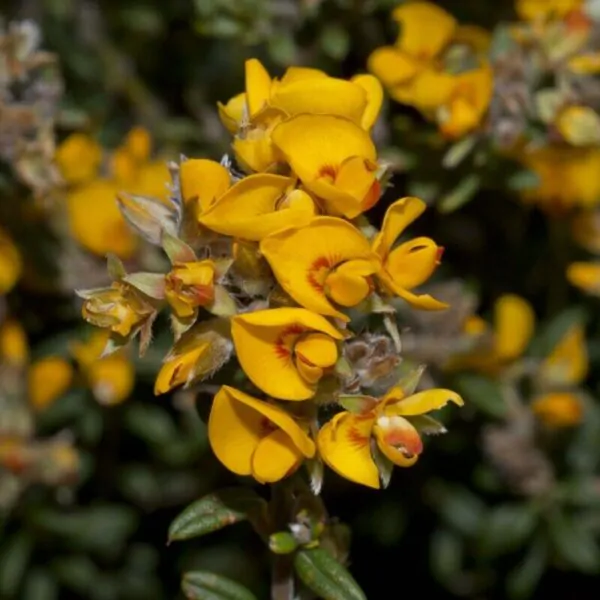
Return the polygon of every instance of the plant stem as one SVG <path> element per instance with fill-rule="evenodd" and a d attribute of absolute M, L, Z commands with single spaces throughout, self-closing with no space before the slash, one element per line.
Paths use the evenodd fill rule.
<path fill-rule="evenodd" d="M 292 556 L 288 555 L 278 555 L 272 554 L 271 600 L 293 600 L 294 596 L 294 584 L 293 561 Z M 272 484 L 271 489 L 272 493 L 270 505 L 271 517 L 276 532 L 286 528 L 290 517 L 290 490 L 284 482 Z"/>

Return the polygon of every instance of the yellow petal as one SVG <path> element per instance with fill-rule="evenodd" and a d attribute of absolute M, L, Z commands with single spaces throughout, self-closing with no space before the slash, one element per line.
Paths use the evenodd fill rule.
<path fill-rule="evenodd" d="M 79 133 L 74 133 L 65 139 L 58 147 L 55 154 L 55 161 L 62 176 L 68 184 L 80 184 L 93 178 L 96 174 L 102 159 L 102 148 L 93 138 L 85 134 Z"/>
<path fill-rule="evenodd" d="M 132 186 L 128 187 L 128 193 L 155 197 L 164 201 L 168 200 L 170 192 L 167 184 L 171 179 L 169 170 L 166 161 L 159 160 L 142 164 L 138 168 L 135 181 Z"/>
<path fill-rule="evenodd" d="M 282 479 L 291 474 L 301 463 L 304 457 L 300 451 L 291 441 L 288 435 L 283 430 L 278 429 L 261 439 L 252 457 L 252 475 L 259 483 L 273 483 Z"/>
<path fill-rule="evenodd" d="M 406 102 L 425 112 L 432 111 L 440 107 L 449 103 L 456 86 L 456 76 L 444 72 L 436 69 L 429 68 L 419 72 L 407 85 L 406 94 Z"/>
<path fill-rule="evenodd" d="M 567 278 L 571 284 L 577 287 L 587 293 L 595 295 L 600 295 L 600 262 L 576 262 L 569 265 L 567 272 Z"/>
<path fill-rule="evenodd" d="M 372 75 L 364 74 L 354 76 L 351 80 L 353 83 L 362 87 L 366 94 L 367 102 L 366 106 L 363 112 L 360 124 L 364 129 L 369 130 L 375 123 L 380 112 L 383 101 L 383 89 L 378 79 Z"/>
<path fill-rule="evenodd" d="M 306 458 L 312 458 L 315 453 L 315 444 L 287 412 L 276 406 L 257 399 L 228 386 L 223 386 L 214 398 L 208 425 L 209 440 L 217 458 L 231 471 L 240 475 L 251 475 L 253 470 L 252 465 L 253 455 L 261 440 L 278 428 L 287 434 L 292 445 Z"/>
<path fill-rule="evenodd" d="M 294 179 L 278 175 L 261 173 L 246 177 L 234 185 L 212 207 L 198 219 L 203 225 L 219 233 L 253 241 L 258 241 L 272 233 L 290 226 L 304 226 L 315 213 L 315 205 L 307 194 L 297 190 L 287 208 L 278 211 L 278 205 L 286 198 L 287 192 L 294 184 Z"/>
<path fill-rule="evenodd" d="M 102 256 L 112 253 L 123 259 L 131 257 L 137 246 L 137 241 L 134 234 L 124 220 L 118 207 L 116 199 L 119 188 L 113 183 L 103 180 L 97 180 L 88 185 L 79 187 L 68 195 L 67 201 L 69 224 L 73 236 L 77 242 L 92 253 Z"/>
<path fill-rule="evenodd" d="M 495 352 L 501 361 L 511 361 L 522 355 L 528 345 L 534 330 L 535 322 L 535 315 L 530 304 L 521 297 L 513 295 L 503 295 L 497 301 L 494 307 Z"/>
<path fill-rule="evenodd" d="M 0 361 L 6 362 L 14 365 L 21 366 L 25 365 L 28 359 L 29 351 L 27 337 L 23 328 L 17 321 L 11 320 L 6 320 L 0 328 Z"/>
<path fill-rule="evenodd" d="M 420 415 L 443 408 L 449 401 L 459 406 L 463 406 L 464 402 L 460 395 L 450 390 L 444 389 L 431 389 L 417 393 L 407 397 L 403 397 L 403 391 L 399 388 L 394 388 L 382 399 L 385 416 L 402 416 L 407 417 Z"/>
<path fill-rule="evenodd" d="M 337 415 L 320 429 L 317 440 L 318 449 L 321 457 L 327 465 L 341 476 L 351 481 L 376 489 L 380 488 L 379 472 L 371 454 L 371 434 L 375 419 L 374 415 L 354 415 L 346 411 Z"/>
<path fill-rule="evenodd" d="M 277 308 L 238 315 L 232 318 L 231 331 L 238 359 L 243 370 L 257 387 L 273 397 L 288 400 L 306 400 L 315 394 L 316 388 L 313 382 L 306 381 L 298 371 L 294 362 L 293 347 L 300 336 L 312 331 L 321 332 L 334 339 L 341 340 L 342 334 L 323 317 L 301 308 Z"/>
<path fill-rule="evenodd" d="M 249 112 L 251 117 L 257 113 L 269 103 L 271 92 L 271 78 L 266 70 L 259 60 L 255 59 L 248 59 L 245 64 L 246 94 Z"/>
<path fill-rule="evenodd" d="M 204 355 L 210 354 L 211 348 L 210 342 L 202 341 L 185 353 L 179 354 L 167 359 L 163 364 L 156 378 L 154 390 L 155 395 L 163 394 L 180 385 L 187 383 L 190 379 L 194 372 L 194 368 Z"/>
<path fill-rule="evenodd" d="M 275 276 L 285 291 L 301 305 L 320 314 L 337 317 L 347 321 L 347 317 L 333 306 L 327 298 L 323 287 L 329 272 L 342 263 L 351 260 L 365 260 L 370 262 L 377 268 L 379 259 L 371 252 L 368 241 L 361 232 L 344 220 L 332 217 L 315 217 L 308 225 L 300 229 L 290 229 L 278 232 L 261 240 L 260 249 L 273 270 Z M 302 252 L 297 251 L 302 247 Z"/>
<path fill-rule="evenodd" d="M 588 358 L 584 328 L 579 324 L 573 324 L 542 364 L 540 376 L 543 382 L 556 385 L 573 385 L 581 383 L 586 377 L 588 373 Z"/>
<path fill-rule="evenodd" d="M 434 311 L 447 309 L 449 305 L 432 297 L 430 294 L 416 294 L 402 287 L 395 284 L 394 280 L 389 277 L 384 270 L 378 274 L 378 276 L 385 288 L 392 291 L 396 295 L 404 300 L 414 308 L 417 308 L 423 310 Z"/>
<path fill-rule="evenodd" d="M 0 294 L 8 293 L 14 286 L 17 282 L 22 273 L 23 267 L 22 259 L 17 247 L 5 231 L 0 228 Z"/>
<path fill-rule="evenodd" d="M 422 284 L 429 279 L 439 264 L 440 249 L 431 238 L 419 237 L 400 245 L 391 252 L 384 263 L 384 267 L 396 285 L 409 290 Z"/>
<path fill-rule="evenodd" d="M 368 57 L 368 68 L 387 88 L 404 84 L 411 80 L 419 71 L 419 64 L 415 59 L 392 46 L 385 46 L 377 49 Z"/>
<path fill-rule="evenodd" d="M 590 52 L 576 55 L 568 60 L 568 68 L 575 73 L 583 75 L 594 75 L 600 73 L 600 52 Z"/>
<path fill-rule="evenodd" d="M 318 69 L 307 67 L 292 66 L 287 68 L 287 69 L 280 81 L 281 84 L 286 84 L 302 80 L 318 78 L 325 78 L 329 77 L 326 73 Z"/>
<path fill-rule="evenodd" d="M 348 158 L 361 157 L 374 163 L 376 162 L 376 149 L 368 133 L 350 120 L 330 115 L 298 115 L 281 123 L 273 129 L 272 138 L 273 142 L 283 154 L 293 170 L 305 184 L 336 170 Z"/>
<path fill-rule="evenodd" d="M 374 239 L 372 245 L 373 250 L 383 258 L 387 256 L 398 237 L 402 234 L 406 227 L 419 217 L 426 210 L 426 203 L 415 197 L 406 197 L 398 200 L 389 206 L 385 214 L 381 230 Z"/>
<path fill-rule="evenodd" d="M 367 95 L 364 88 L 349 81 L 330 77 L 322 78 L 314 78 L 297 80 L 290 83 L 279 85 L 271 100 L 272 105 L 281 109 L 290 116 L 301 114 L 324 115 L 335 115 L 346 118 L 355 123 L 360 124 L 367 105 Z"/>
<path fill-rule="evenodd" d="M 134 159 L 139 162 L 145 161 L 150 157 L 152 141 L 150 134 L 145 128 L 139 127 L 135 127 L 130 130 L 126 137 L 123 145 Z"/>
<path fill-rule="evenodd" d="M 333 366 L 336 362 L 338 358 L 338 352 L 337 345 L 334 338 L 323 333 L 312 333 L 302 337 L 297 343 L 294 349 L 295 353 L 305 362 L 318 367 L 325 368 Z"/>
<path fill-rule="evenodd" d="M 408 54 L 421 60 L 427 60 L 437 56 L 449 42 L 455 31 L 457 24 L 455 19 L 443 9 L 430 2 L 411 2 L 397 7 L 392 13 L 393 19 L 398 22 L 401 28 L 397 44 L 400 49 Z"/>
<path fill-rule="evenodd" d="M 468 46 L 473 50 L 475 54 L 482 55 L 488 52 L 491 44 L 491 36 L 490 32 L 480 26 L 472 25 L 459 25 L 454 33 L 452 41 L 453 44 L 464 44 Z"/>
<path fill-rule="evenodd" d="M 403 417 L 394 415 L 390 416 L 383 415 L 378 418 L 373 428 L 373 432 L 377 441 L 377 445 L 384 455 L 396 465 L 402 467 L 412 466 L 417 460 L 422 451 L 423 447 L 422 441 L 418 432 L 412 424 Z"/>
<path fill-rule="evenodd" d="M 515 8 L 519 17 L 524 20 L 547 19 L 545 18 L 563 19 L 568 13 L 577 9 L 582 5 L 582 0 L 516 0 Z"/>
<path fill-rule="evenodd" d="M 325 288 L 328 295 L 335 303 L 341 306 L 348 307 L 356 306 L 361 302 L 366 299 L 372 290 L 369 277 L 375 273 L 375 267 L 372 262 L 363 260 L 354 260 L 344 263 L 330 273 L 325 282 Z"/>
<path fill-rule="evenodd" d="M 217 103 L 220 120 L 230 133 L 235 134 L 240 127 L 246 116 L 247 106 L 246 93 L 241 93 L 231 98 L 226 104 Z"/>
<path fill-rule="evenodd" d="M 124 356 L 112 355 L 98 360 L 90 366 L 87 372 L 87 376 L 92 392 L 99 402 L 105 405 L 114 405 L 122 402 L 129 397 L 133 389 L 135 378 L 135 371 L 131 362 Z"/>
<path fill-rule="evenodd" d="M 46 408 L 65 393 L 70 386 L 73 374 L 73 370 L 70 363 L 59 357 L 51 356 L 40 360 L 32 364 L 29 370 L 28 377 L 28 382 L 29 398 L 32 405 L 35 410 L 42 410 Z"/>
<path fill-rule="evenodd" d="M 241 167 L 248 173 L 269 171 L 280 159 L 280 154 L 274 146 L 272 142 L 270 129 L 257 128 L 248 130 L 243 137 L 236 137 L 233 142 L 232 145 L 236 158 Z"/>
<path fill-rule="evenodd" d="M 215 161 L 204 159 L 192 159 L 182 162 L 180 168 L 180 183 L 183 200 L 187 203 L 195 201 L 199 203 L 202 212 L 207 211 L 228 189 L 230 185 L 230 175 L 226 168 L 219 163 Z"/>
<path fill-rule="evenodd" d="M 582 422 L 583 414 L 583 408 L 581 400 L 576 394 L 569 392 L 555 392 L 538 396 L 532 403 L 532 410 L 537 417 L 545 424 L 552 427 L 569 427 L 577 425 Z"/>

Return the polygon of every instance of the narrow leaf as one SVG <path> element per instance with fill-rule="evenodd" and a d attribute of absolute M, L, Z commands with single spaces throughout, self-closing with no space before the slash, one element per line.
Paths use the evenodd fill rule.
<path fill-rule="evenodd" d="M 470 201 L 479 189 L 481 184 L 481 177 L 474 173 L 464 179 L 449 193 L 442 198 L 438 205 L 439 211 L 443 213 L 449 213 L 454 211 L 461 207 Z"/>
<path fill-rule="evenodd" d="M 107 255 L 107 266 L 108 272 L 112 280 L 120 280 L 126 275 L 126 271 L 124 266 L 121 260 L 114 254 L 111 253 Z"/>
<path fill-rule="evenodd" d="M 307 587 L 324 600 L 366 600 L 366 596 L 345 567 L 335 560 L 331 554 L 322 548 L 300 550 L 296 555 L 294 561 L 295 570 L 298 576 Z"/>
<path fill-rule="evenodd" d="M 177 263 L 182 263 L 193 262 L 197 260 L 196 256 L 191 247 L 177 237 L 163 231 L 162 238 L 162 247 L 172 264 Z"/>
<path fill-rule="evenodd" d="M 129 284 L 148 296 L 155 299 L 160 300 L 164 299 L 165 295 L 165 276 L 161 273 L 140 272 L 127 275 L 122 280 Z"/>
<path fill-rule="evenodd" d="M 198 571 L 185 573 L 182 582 L 182 590 L 185 596 L 189 600 L 257 600 L 255 595 L 239 584 L 231 580 L 220 575 L 208 572 Z"/>

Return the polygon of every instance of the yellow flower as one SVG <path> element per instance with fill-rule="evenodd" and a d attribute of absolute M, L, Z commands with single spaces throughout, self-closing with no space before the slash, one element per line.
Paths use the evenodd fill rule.
<path fill-rule="evenodd" d="M 231 471 L 239 475 L 250 475 L 261 483 L 272 483 L 278 481 L 294 472 L 306 458 L 312 458 L 316 452 L 314 443 L 300 425 L 283 409 L 271 403 L 257 399 L 228 386 L 223 386 L 214 399 L 208 423 L 208 435 L 211 446 L 217 458 Z"/>
<path fill-rule="evenodd" d="M 439 108 L 437 114 L 437 119 L 443 134 L 450 138 L 458 138 L 475 129 L 480 123 L 487 111 L 493 92 L 493 73 L 490 64 L 485 64 L 480 67 L 460 74 L 454 78 L 453 89 L 450 94 L 448 102 Z"/>
<path fill-rule="evenodd" d="M 229 360 L 234 346 L 228 336 L 228 320 L 217 319 L 210 321 L 204 321 L 183 334 L 166 357 L 156 379 L 154 390 L 155 395 L 163 394 L 181 385 L 187 387 L 196 381 L 209 377 Z"/>
<path fill-rule="evenodd" d="M 330 115 L 299 115 L 283 122 L 274 129 L 272 135 L 273 142 L 281 152 L 290 166 L 308 190 L 323 200 L 326 211 L 331 214 L 354 218 L 374 205 L 379 199 L 381 189 L 376 175 L 377 167 L 377 156 L 375 147 L 368 133 L 350 120 Z"/>
<path fill-rule="evenodd" d="M 65 393 L 71 384 L 73 374 L 73 370 L 70 363 L 64 359 L 57 356 L 50 356 L 35 362 L 30 366 L 28 373 L 28 384 L 29 398 L 32 405 L 35 410 L 43 410 L 48 407 Z"/>
<path fill-rule="evenodd" d="M 113 333 L 126 337 L 133 333 L 144 324 L 146 320 L 156 312 L 132 286 L 119 282 L 114 282 L 110 288 L 83 291 L 78 293 L 85 299 L 82 308 L 83 319 L 98 327 L 110 329 Z"/>
<path fill-rule="evenodd" d="M 583 210 L 574 216 L 571 222 L 571 230 L 573 237 L 578 244 L 592 254 L 600 254 L 600 211 L 592 210 Z"/>
<path fill-rule="evenodd" d="M 96 176 L 102 160 L 102 147 L 91 137 L 82 133 L 74 133 L 65 139 L 56 150 L 55 157 L 55 161 L 62 176 L 67 183 L 77 185 L 88 181 L 92 179 Z"/>
<path fill-rule="evenodd" d="M 23 267 L 21 256 L 16 246 L 6 232 L 0 228 L 0 294 L 8 293 L 15 285 L 22 273 Z"/>
<path fill-rule="evenodd" d="M 579 384 L 586 378 L 588 371 L 588 357 L 584 329 L 581 324 L 574 324 L 567 331 L 552 351 L 542 363 L 539 374 L 540 381 L 545 385 L 566 386 Z"/>
<path fill-rule="evenodd" d="M 354 482 L 378 489 L 380 485 L 380 474 L 372 453 L 372 440 L 376 443 L 377 449 L 395 465 L 403 467 L 413 466 L 424 448 L 417 426 L 419 416 L 441 408 L 450 401 L 462 407 L 463 401 L 460 396 L 451 391 L 442 389 L 432 389 L 406 397 L 401 388 L 397 387 L 389 391 L 384 398 L 378 401 L 374 399 L 368 400 L 360 414 L 344 411 L 334 416 L 319 432 L 317 442 L 319 453 L 326 464 L 340 475 Z"/>
<path fill-rule="evenodd" d="M 315 214 L 316 208 L 312 199 L 305 191 L 293 189 L 296 179 L 272 174 L 260 173 L 245 177 L 233 186 L 224 194 L 205 212 L 199 218 L 199 222 L 208 228 L 222 234 L 252 241 L 259 241 L 270 234 L 290 226 L 300 227 L 308 223 Z"/>
<path fill-rule="evenodd" d="M 394 244 L 405 228 L 424 212 L 426 205 L 422 200 L 414 197 L 407 197 L 394 202 L 386 212 L 381 231 L 373 240 L 372 249 L 380 257 L 382 266 L 377 276 L 386 291 L 397 295 L 416 307 L 428 310 L 437 310 L 447 308 L 447 304 L 434 299 L 428 295 L 417 295 L 409 291 L 427 281 L 439 264 L 442 251 L 431 238 L 421 237 L 402 243 L 393 249 Z"/>
<path fill-rule="evenodd" d="M 124 349 L 120 350 L 105 357 L 101 357 L 102 353 L 108 342 L 109 332 L 105 330 L 99 330 L 93 332 L 89 339 L 84 342 L 77 342 L 72 345 L 71 351 L 92 391 L 97 400 L 104 405 L 114 405 L 122 402 L 129 397 L 133 389 L 135 378 L 135 370 Z"/>
<path fill-rule="evenodd" d="M 531 21 L 535 20 L 562 19 L 572 12 L 577 11 L 583 6 L 583 0 L 516 0 L 516 10 L 520 19 Z"/>
<path fill-rule="evenodd" d="M 574 262 L 567 268 L 567 278 L 571 284 L 578 288 L 586 293 L 596 296 L 600 296 L 600 262 L 595 261 L 587 262 Z"/>
<path fill-rule="evenodd" d="M 178 318 L 187 319 L 195 317 L 198 311 L 198 307 L 209 305 L 213 302 L 215 295 L 214 283 L 215 275 L 215 264 L 211 259 L 193 262 L 183 262 L 173 264 L 171 272 L 165 276 L 165 290 L 166 298 Z"/>
<path fill-rule="evenodd" d="M 535 415 L 546 425 L 552 427 L 570 427 L 578 425 L 582 421 L 583 415 L 583 408 L 581 400 L 577 395 L 571 392 L 554 392 L 545 394 L 534 399 L 532 405 L 532 409 Z"/>
<path fill-rule="evenodd" d="M 196 203 L 196 216 L 205 212 L 228 190 L 231 184 L 230 174 L 226 168 L 216 161 L 204 159 L 189 159 L 180 164 L 179 177 L 182 199 L 187 204 Z"/>
<path fill-rule="evenodd" d="M 348 322 L 348 317 L 335 306 L 348 307 L 356 306 L 370 294 L 373 288 L 372 277 L 380 268 L 379 257 L 371 251 L 369 243 L 362 233 L 349 223 L 341 219 L 333 217 L 315 217 L 308 225 L 299 229 L 286 229 L 263 239 L 259 247 L 271 267 L 278 282 L 289 295 L 302 306 L 319 314 L 335 317 Z"/>
<path fill-rule="evenodd" d="M 0 360 L 16 366 L 23 366 L 28 363 L 29 350 L 27 338 L 24 330 L 18 322 L 13 320 L 6 320 L 0 328 Z"/>
<path fill-rule="evenodd" d="M 126 259 L 132 256 L 137 247 L 137 241 L 134 233 L 126 223 L 118 207 L 116 198 L 120 188 L 116 183 L 109 180 L 98 179 L 88 184 L 77 187 L 67 195 L 68 216 L 70 229 L 75 240 L 82 246 L 94 254 L 101 256 L 111 253 L 121 258 Z"/>
<path fill-rule="evenodd" d="M 571 105 L 566 107 L 557 114 L 555 126 L 566 142 L 576 146 L 583 146 L 598 145 L 600 142 L 600 116 L 590 107 L 575 105 Z"/>
<path fill-rule="evenodd" d="M 344 336 L 323 317 L 302 308 L 278 308 L 239 315 L 232 318 L 231 331 L 237 355 L 241 368 L 257 387 L 270 396 L 285 400 L 305 400 L 314 396 L 320 379 L 327 370 L 334 366 L 338 358 L 338 349 L 336 341 L 341 340 Z"/>
<path fill-rule="evenodd" d="M 577 205 L 588 207 L 597 205 L 600 200 L 600 148 L 575 148 L 568 146 L 553 145 L 521 153 L 521 159 L 525 166 L 532 170 L 539 178 L 539 185 L 523 194 L 524 201 L 539 203 L 542 208 L 560 213 Z"/>
<path fill-rule="evenodd" d="M 535 324 L 535 315 L 532 307 L 527 301 L 517 295 L 507 294 L 498 298 L 494 305 L 493 328 L 490 347 L 477 348 L 473 353 L 456 357 L 450 361 L 446 368 L 453 370 L 460 369 L 476 370 L 494 376 L 499 375 L 505 367 L 520 357 L 525 351 L 533 335 Z M 488 327 L 484 321 L 477 317 L 469 320 L 465 323 L 465 333 L 476 338 L 489 332 Z"/>

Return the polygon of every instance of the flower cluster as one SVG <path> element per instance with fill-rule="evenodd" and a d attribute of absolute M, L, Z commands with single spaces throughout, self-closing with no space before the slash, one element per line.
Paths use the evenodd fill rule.
<path fill-rule="evenodd" d="M 218 459 L 235 474 L 250 475 L 262 483 L 280 481 L 306 461 L 317 487 L 321 460 L 347 479 L 375 488 L 388 481 L 392 465 L 412 466 L 423 450 L 421 433 L 443 432 L 443 426 L 424 414 L 450 403 L 463 404 L 456 392 L 440 389 L 415 392 L 421 369 L 411 373 L 400 368 L 395 302 L 426 310 L 443 310 L 447 305 L 416 289 L 428 280 L 440 262 L 442 251 L 431 238 L 401 239 L 407 227 L 425 211 L 425 203 L 410 196 L 389 205 L 379 232 L 362 215 L 381 198 L 385 166 L 380 164 L 369 132 L 378 115 L 383 94 L 376 77 L 361 74 L 347 82 L 314 69 L 290 67 L 280 79 L 273 79 L 255 59 L 246 62 L 246 90 L 219 107 L 222 122 L 233 135 L 234 164 L 227 156 L 221 162 L 185 158 L 170 167 L 173 180 L 169 202 L 134 191 L 119 194 L 119 205 L 126 220 L 147 241 L 162 248 L 168 260 L 163 273 L 145 272 L 128 273 L 115 255 L 108 262 L 113 281 L 110 287 L 81 291 L 84 319 L 111 332 L 106 355 L 139 336 L 142 354 L 150 342 L 153 323 L 160 311 L 168 308 L 175 340 L 156 379 L 155 392 L 159 395 L 182 385 L 187 387 L 208 377 L 222 385 L 214 397 L 208 424 L 209 440 Z M 365 363 L 347 345 L 361 338 L 364 328 L 383 327 L 394 357 L 380 374 L 386 376 L 386 393 L 375 395 L 373 381 L 364 379 Z M 241 370 L 230 366 L 234 355 Z"/>

